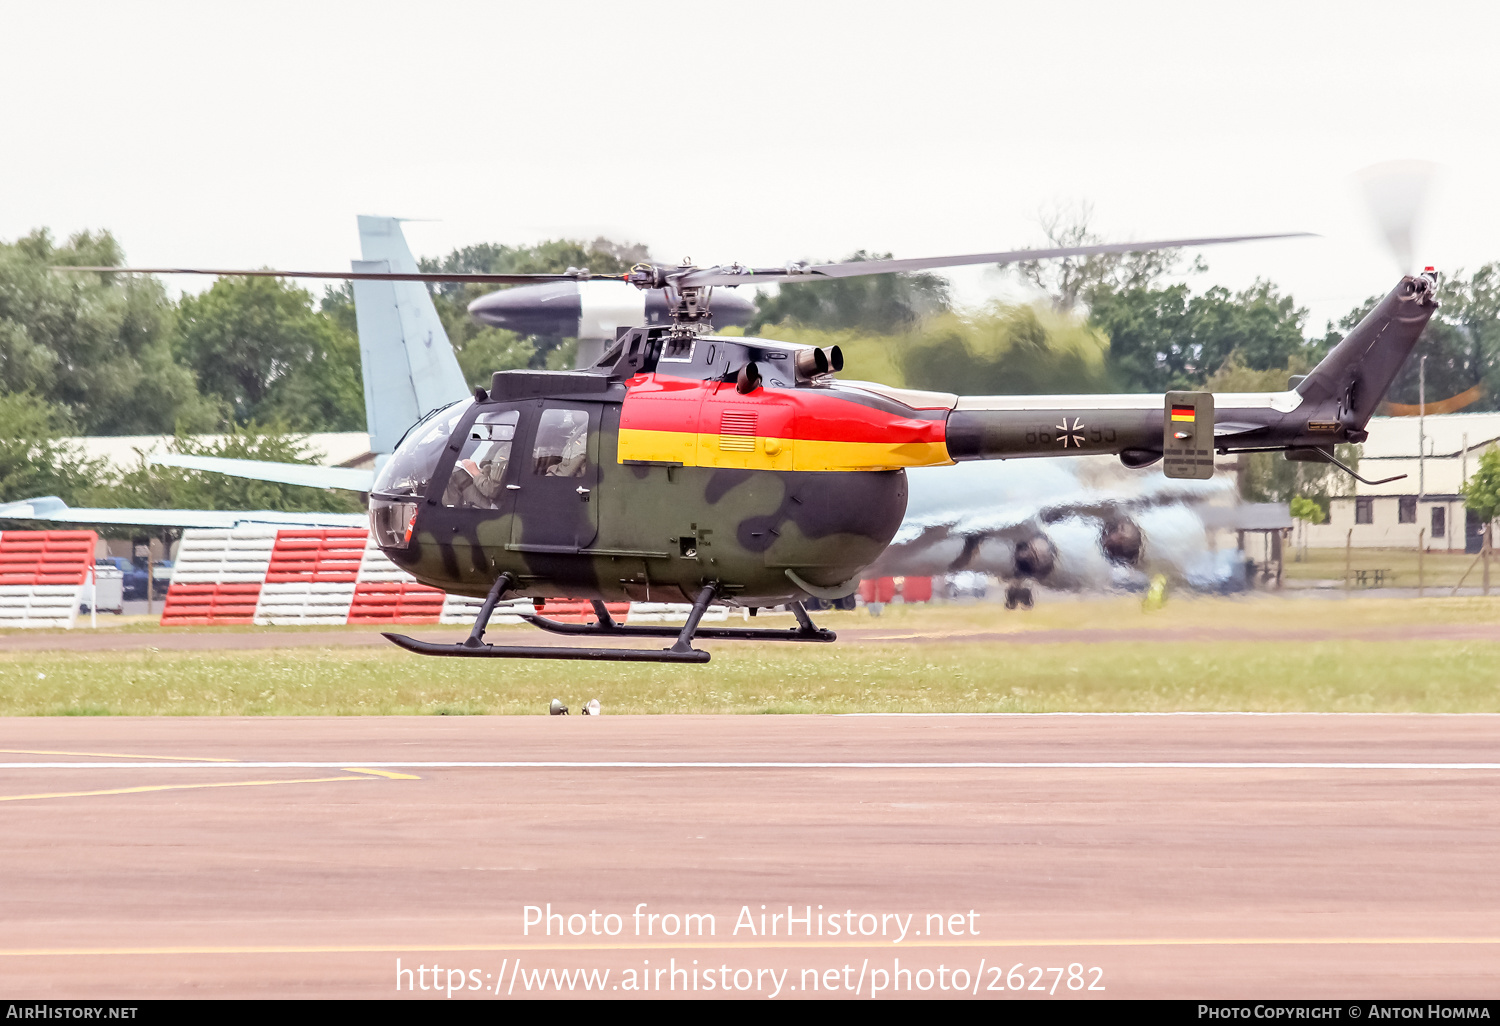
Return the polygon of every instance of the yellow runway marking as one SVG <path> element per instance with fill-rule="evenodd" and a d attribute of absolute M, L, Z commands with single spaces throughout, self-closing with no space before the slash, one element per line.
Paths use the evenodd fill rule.
<path fill-rule="evenodd" d="M 0 753 L 9 754 L 32 754 L 41 755 L 110 758 L 219 763 L 231 763 L 239 761 L 235 759 L 200 757 L 185 757 L 154 755 L 137 755 L 113 753 L 0 749 Z"/>
<path fill-rule="evenodd" d="M 887 948 L 895 952 L 909 948 L 1156 947 L 1227 946 L 1448 946 L 1500 944 L 1500 937 L 1311 937 L 1307 938 L 1213 938 L 1003 939 L 921 940 L 898 943 L 806 941 L 720 942 L 708 938 L 701 942 L 668 942 L 633 944 L 555 944 L 435 945 L 335 945 L 181 946 L 129 948 L 64 948 L 0 949 L 0 957 L 47 956 L 69 956 L 317 954 L 503 952 L 521 953 L 551 951 L 611 951 L 625 953 L 643 950 L 860 949 Z"/>
<path fill-rule="evenodd" d="M 305 784 L 342 781 L 372 781 L 370 776 L 341 776 L 336 777 L 283 780 L 265 780 L 166 785 L 155 785 L 86 791 L 29 794 L 23 795 L 0 796 L 0 802 L 116 795 L 173 790 L 275 785 L 286 784 Z"/>
<path fill-rule="evenodd" d="M 367 774 L 390 779 L 403 780 L 412 780 L 421 779 L 419 776 L 378 769 L 351 767 L 345 767 L 344 772 Z"/>

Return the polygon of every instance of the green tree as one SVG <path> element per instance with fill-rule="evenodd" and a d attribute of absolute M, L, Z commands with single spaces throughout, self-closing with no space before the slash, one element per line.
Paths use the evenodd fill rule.
<path fill-rule="evenodd" d="M 759 335 L 767 326 L 791 323 L 827 331 L 856 329 L 877 334 L 891 334 L 911 330 L 923 320 L 950 311 L 949 281 L 931 273 L 911 274 L 885 274 L 833 279 L 807 284 L 780 285 L 775 293 L 756 296 L 756 312 L 746 329 L 746 334 Z M 890 253 L 871 255 L 861 249 L 845 260 L 890 259 Z"/>
<path fill-rule="evenodd" d="M 342 327 L 338 319 L 313 309 L 310 293 L 279 278 L 226 278 L 197 296 L 184 296 L 179 305 L 176 346 L 179 358 L 195 370 L 201 389 L 228 402 L 237 423 L 275 420 L 301 431 L 359 430 L 365 424 L 357 338 Z"/>
<path fill-rule="evenodd" d="M 174 309 L 157 280 L 135 276 L 52 271 L 54 265 L 119 265 L 124 258 L 119 245 L 109 233 L 81 232 L 59 247 L 43 228 L 11 244 L 0 244 L 0 391 L 30 393 L 63 408 L 79 430 L 88 433 L 121 434 L 213 429 L 222 417 L 217 405 L 201 397 L 191 371 L 176 363 L 170 345 Z"/>
<path fill-rule="evenodd" d="M 957 394 L 1077 393 L 1107 391 L 1110 385 L 1106 364 L 1107 340 L 1075 315 L 1059 313 L 1047 306 L 994 304 L 975 312 L 945 314 L 922 321 L 903 334 L 874 334 L 857 329 L 837 330 L 810 328 L 795 320 L 775 326 L 774 333 L 779 340 L 822 347 L 840 346 L 845 355 L 844 379 L 867 380 L 893 385 L 953 392 Z M 739 329 L 725 329 L 725 335 L 740 335 Z"/>
<path fill-rule="evenodd" d="M 218 510 L 261 510 L 362 513 L 363 507 L 355 494 L 341 490 L 294 486 L 152 464 L 143 455 L 136 466 L 122 474 L 117 482 L 98 488 L 92 498 L 98 505 L 116 508 L 176 508 Z M 273 427 L 262 428 L 252 424 L 217 438 L 175 437 L 168 450 L 173 453 L 317 465 L 323 454 L 309 450 L 305 437 Z"/>
<path fill-rule="evenodd" d="M 1500 515 L 1500 450 L 1492 445 L 1479 457 L 1477 470 L 1462 487 L 1466 508 L 1473 511 L 1482 523 L 1489 524 Z"/>
<path fill-rule="evenodd" d="M 75 428 L 65 411 L 31 393 L 0 394 L 0 502 L 54 495 L 70 503 L 76 502 L 96 485 L 103 472 L 102 461 L 87 461 L 77 447 L 66 440 Z"/>
<path fill-rule="evenodd" d="M 1060 312 L 1070 312 L 1082 304 L 1090 307 L 1100 294 L 1150 289 L 1180 268 L 1182 257 L 1181 250 L 1170 249 L 1127 253 L 1101 254 L 1019 262 L 1008 267 L 1024 281 L 1048 296 L 1054 308 Z M 1092 204 L 1058 206 L 1038 217 L 1051 249 L 1099 245 L 1106 240 L 1091 231 Z M 1188 270 L 1195 272 L 1206 271 L 1206 266 L 1199 257 Z"/>
<path fill-rule="evenodd" d="M 1326 349 L 1324 340 L 1308 341 L 1302 333 L 1307 310 L 1296 307 L 1290 296 L 1281 296 L 1272 283 L 1260 281 L 1250 288 L 1233 294 L 1223 287 L 1213 287 L 1196 296 L 1183 283 L 1162 288 L 1100 289 L 1094 294 L 1089 321 L 1110 339 L 1109 367 L 1119 386 L 1128 391 L 1164 391 L 1175 388 L 1198 388 L 1233 356 L 1251 370 L 1283 368 L 1295 359 L 1310 366 Z"/>
<path fill-rule="evenodd" d="M 1290 502 L 1290 512 L 1292 517 L 1314 525 L 1323 523 L 1327 518 L 1327 510 L 1315 499 L 1304 496 L 1293 496 Z"/>
<path fill-rule="evenodd" d="M 1042 307 L 993 304 L 976 314 L 965 316 L 950 314 L 927 321 L 903 338 L 898 358 L 906 383 L 912 387 L 952 392 L 963 395 L 1088 393 L 1110 390 L 1106 358 L 1109 344 L 1103 335 L 1073 316 Z"/>

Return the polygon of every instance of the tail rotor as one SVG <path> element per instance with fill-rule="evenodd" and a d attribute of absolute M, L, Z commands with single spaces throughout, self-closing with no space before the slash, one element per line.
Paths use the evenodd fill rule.
<path fill-rule="evenodd" d="M 1440 167 L 1435 163 L 1417 160 L 1403 160 L 1376 164 L 1357 172 L 1355 176 L 1369 208 L 1373 220 L 1403 275 L 1412 275 L 1416 269 L 1415 257 L 1417 237 L 1424 208 Z"/>

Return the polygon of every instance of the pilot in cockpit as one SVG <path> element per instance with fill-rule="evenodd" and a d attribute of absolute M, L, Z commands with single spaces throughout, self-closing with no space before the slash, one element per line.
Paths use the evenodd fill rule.
<path fill-rule="evenodd" d="M 448 506 L 488 509 L 498 509 L 498 498 L 503 488 L 503 480 L 510 455 L 511 441 L 498 441 L 486 447 L 490 451 L 474 453 L 481 458 L 465 458 L 457 461 L 444 494 L 443 503 Z"/>
<path fill-rule="evenodd" d="M 586 417 L 570 414 L 570 420 L 576 419 L 577 423 L 572 425 L 570 432 L 560 452 L 560 461 L 546 469 L 546 476 L 582 477 L 586 470 L 588 421 Z"/>

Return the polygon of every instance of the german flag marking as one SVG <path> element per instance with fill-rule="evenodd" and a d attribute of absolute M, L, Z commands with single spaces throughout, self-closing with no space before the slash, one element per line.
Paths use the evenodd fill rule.
<path fill-rule="evenodd" d="M 1195 407 L 1191 406 L 1173 405 L 1171 412 L 1171 420 L 1175 422 L 1178 421 L 1186 421 L 1190 422 L 1195 420 Z"/>

